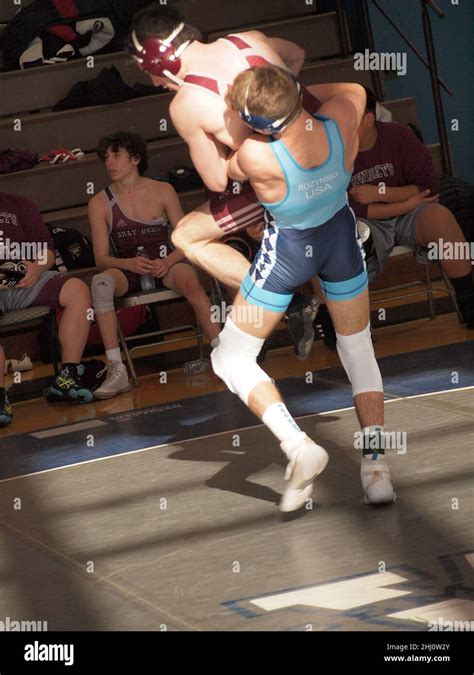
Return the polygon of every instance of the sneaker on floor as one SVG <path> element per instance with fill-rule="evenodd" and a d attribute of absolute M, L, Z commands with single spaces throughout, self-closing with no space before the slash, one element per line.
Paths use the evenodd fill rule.
<path fill-rule="evenodd" d="M 319 306 L 319 302 L 316 297 L 308 295 L 295 295 L 287 311 L 288 323 L 288 329 L 294 345 L 294 350 L 296 355 L 299 360 L 305 360 L 309 356 L 314 340 L 314 330 L 313 323 L 317 315 Z"/>
<path fill-rule="evenodd" d="M 331 349 L 336 349 L 336 344 L 337 340 L 335 331 L 329 311 L 326 305 L 321 305 L 318 312 L 315 322 L 314 327 L 326 346 Z"/>
<path fill-rule="evenodd" d="M 95 399 L 108 399 L 122 393 L 128 392 L 131 388 L 126 367 L 124 363 L 117 361 L 107 361 L 107 377 L 103 383 L 93 394 Z"/>
<path fill-rule="evenodd" d="M 8 425 L 12 420 L 13 415 L 11 406 L 9 401 L 8 396 L 5 390 L 0 390 L 0 427 L 4 427 Z"/>
<path fill-rule="evenodd" d="M 294 511 L 304 506 L 307 499 L 311 496 L 313 489 L 313 480 L 325 469 L 329 458 L 327 453 L 323 448 L 312 441 L 303 431 L 281 444 L 281 448 L 290 460 L 286 470 L 285 479 L 289 482 L 280 502 L 280 511 L 285 512 Z"/>
<path fill-rule="evenodd" d="M 61 402 L 65 401 L 83 403 L 90 403 L 93 399 L 93 395 L 92 391 L 83 385 L 80 379 L 85 367 L 81 364 L 75 365 L 63 366 L 54 381 L 52 385 L 45 390 L 44 394 L 48 402 Z"/>
<path fill-rule="evenodd" d="M 10 359 L 10 370 L 13 372 L 21 372 L 31 370 L 33 369 L 33 365 L 29 356 L 25 353 L 19 360 L 15 359 Z"/>
<path fill-rule="evenodd" d="M 371 454 L 361 458 L 361 480 L 364 493 L 364 500 L 366 504 L 384 504 L 394 502 L 396 497 L 391 480 L 390 470 L 384 455 L 379 453 L 374 460 Z"/>

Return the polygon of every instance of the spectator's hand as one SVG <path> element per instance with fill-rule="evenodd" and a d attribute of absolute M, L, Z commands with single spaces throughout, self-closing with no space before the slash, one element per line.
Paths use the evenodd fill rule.
<path fill-rule="evenodd" d="M 253 225 L 246 228 L 246 232 L 250 238 L 256 241 L 260 241 L 263 239 L 265 226 L 265 222 L 262 222 L 256 225 Z"/>
<path fill-rule="evenodd" d="M 27 273 L 20 282 L 14 287 L 18 289 L 25 288 L 30 288 L 34 286 L 37 282 L 42 271 L 38 263 L 39 262 L 23 261 L 27 268 Z"/>
<path fill-rule="evenodd" d="M 168 263 L 166 258 L 158 258 L 153 261 L 154 267 L 153 276 L 156 278 L 162 278 L 168 273 L 169 269 Z"/>
<path fill-rule="evenodd" d="M 139 275 L 145 275 L 149 274 L 154 275 L 154 265 L 155 261 L 151 261 L 150 259 L 143 256 L 136 256 L 138 257 L 128 259 L 128 269 L 133 272 Z"/>
<path fill-rule="evenodd" d="M 350 194 L 353 199 L 359 203 L 365 205 L 371 204 L 380 201 L 380 195 L 378 186 L 367 184 L 359 185 L 354 187 L 350 190 Z"/>
<path fill-rule="evenodd" d="M 439 201 L 439 194 L 428 196 L 432 190 L 427 189 L 411 197 L 405 201 L 407 208 L 407 213 L 413 210 L 422 204 L 427 204 Z"/>

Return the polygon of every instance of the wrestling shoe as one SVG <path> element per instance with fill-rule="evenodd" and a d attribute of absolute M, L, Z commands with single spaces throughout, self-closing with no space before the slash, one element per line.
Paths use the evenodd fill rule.
<path fill-rule="evenodd" d="M 0 388 L 0 427 L 4 427 L 8 425 L 12 420 L 13 415 L 11 406 L 5 389 Z"/>
<path fill-rule="evenodd" d="M 394 502 L 396 497 L 391 480 L 390 470 L 384 455 L 380 454 L 373 455 L 369 454 L 361 458 L 361 480 L 364 493 L 364 502 L 367 504 L 384 504 Z"/>
<path fill-rule="evenodd" d="M 93 399 L 93 395 L 92 391 L 83 385 L 80 378 L 84 371 L 84 366 L 81 364 L 69 364 L 63 366 L 51 386 L 44 391 L 44 396 L 48 402 L 56 402 L 71 401 L 81 403 L 90 403 Z"/>
<path fill-rule="evenodd" d="M 304 360 L 308 358 L 314 341 L 314 330 L 313 323 L 316 318 L 319 307 L 319 302 L 316 297 L 307 295 L 304 296 L 298 295 L 293 298 L 287 311 L 288 323 L 288 329 L 293 342 L 295 354 L 299 360 Z"/>
<path fill-rule="evenodd" d="M 107 371 L 107 375 L 105 380 L 100 387 L 93 392 L 94 398 L 101 400 L 111 398 L 119 394 L 127 392 L 131 390 L 131 386 L 129 382 L 127 370 L 124 363 L 117 361 L 108 361 L 106 367 Z"/>
<path fill-rule="evenodd" d="M 325 469 L 329 458 L 327 452 L 320 446 L 314 443 L 304 432 L 300 432 L 293 437 L 281 443 L 281 448 L 290 460 L 286 470 L 285 477 L 288 483 L 280 502 L 280 511 L 285 512 L 294 511 L 304 506 L 307 499 L 311 496 L 313 489 L 313 480 Z"/>

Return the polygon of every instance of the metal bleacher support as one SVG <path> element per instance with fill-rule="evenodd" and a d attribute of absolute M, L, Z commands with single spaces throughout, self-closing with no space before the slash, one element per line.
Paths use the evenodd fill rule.
<path fill-rule="evenodd" d="M 432 282 L 431 272 L 429 263 L 422 263 L 425 269 L 425 281 L 417 280 L 407 283 L 384 287 L 384 288 L 370 291 L 370 305 L 379 305 L 384 302 L 409 298 L 419 296 L 420 291 L 413 291 L 399 295 L 382 295 L 395 291 L 400 291 L 417 286 L 421 286 L 427 297 L 430 319 L 435 319 L 436 315 L 433 295 L 434 293 Z M 456 301 L 456 297 L 446 274 L 439 263 L 437 264 L 446 288 L 437 288 L 437 292 L 447 293 L 450 297 L 455 311 L 461 324 L 464 322 Z M 408 246 L 401 245 L 394 247 L 388 258 L 394 258 L 406 255 L 414 255 L 414 249 Z"/>

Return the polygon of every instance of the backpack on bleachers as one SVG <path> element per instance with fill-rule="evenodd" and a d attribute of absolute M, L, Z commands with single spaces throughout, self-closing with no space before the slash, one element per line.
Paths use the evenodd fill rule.
<path fill-rule="evenodd" d="M 6 149 L 0 151 L 0 174 L 13 173 L 13 172 L 25 170 L 33 168 L 38 164 L 38 155 L 28 150 Z"/>
<path fill-rule="evenodd" d="M 74 57 L 78 58 L 105 51 L 117 51 L 123 47 L 124 38 L 128 34 L 133 14 L 148 4 L 149 0 L 75 0 L 33 0 L 30 4 L 19 11 L 8 24 L 2 35 L 0 44 L 4 55 L 5 70 L 13 70 L 51 63 L 62 62 Z"/>
<path fill-rule="evenodd" d="M 53 239 L 56 252 L 56 265 L 59 271 L 84 268 L 94 267 L 95 263 L 92 244 L 88 238 L 77 230 L 70 228 L 65 229 L 54 225 L 46 225 Z"/>

